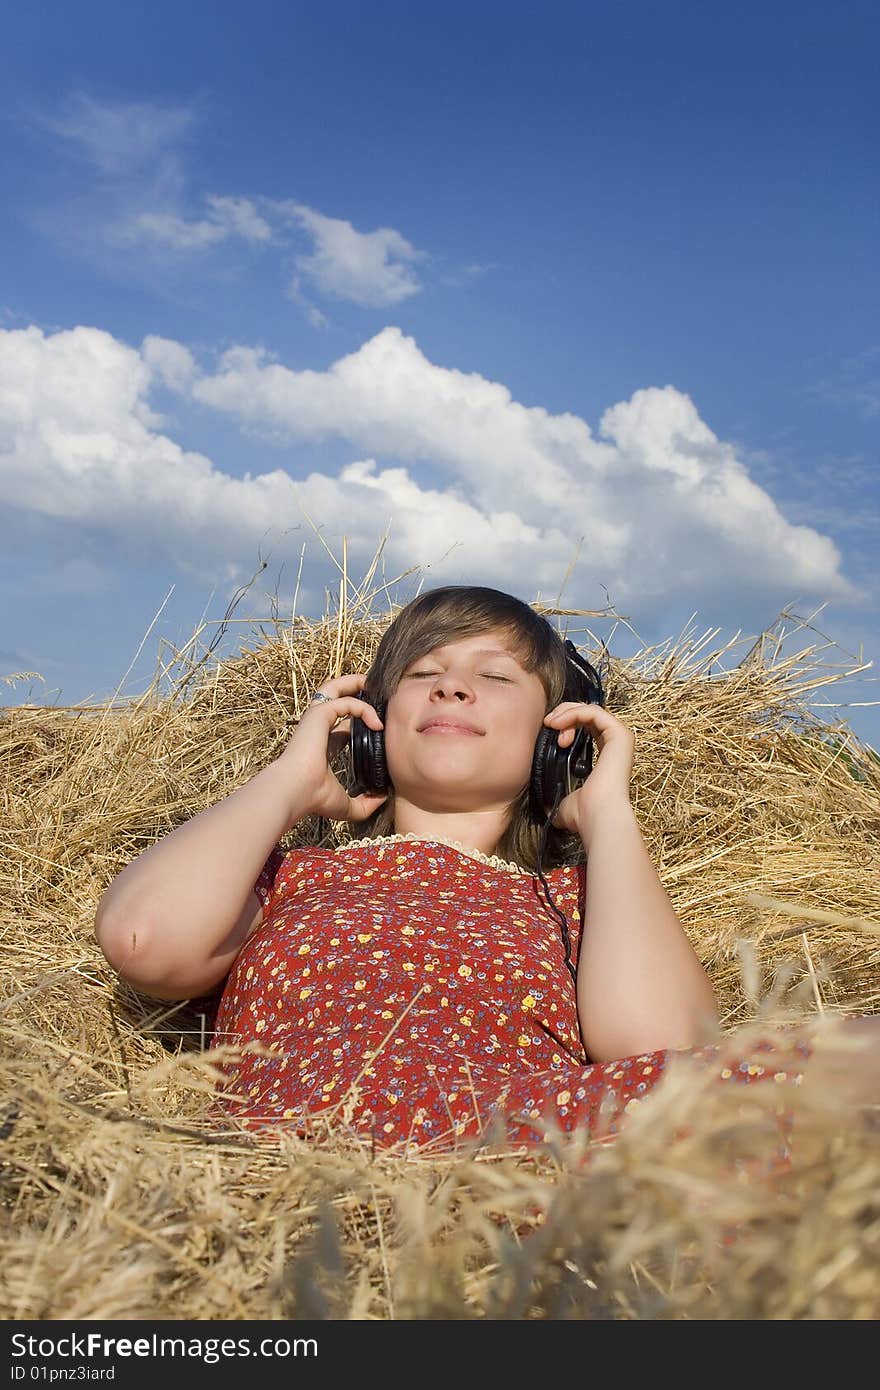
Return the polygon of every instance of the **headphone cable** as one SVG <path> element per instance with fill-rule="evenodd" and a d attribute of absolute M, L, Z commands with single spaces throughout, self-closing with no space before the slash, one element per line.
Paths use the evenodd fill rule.
<path fill-rule="evenodd" d="M 570 973 L 576 990 L 577 986 L 577 974 L 571 960 L 571 943 L 568 925 L 564 916 L 553 901 L 549 886 L 542 870 L 542 865 L 551 823 L 558 809 L 563 791 L 558 786 L 554 795 L 553 806 L 546 818 L 539 845 L 537 873 L 546 894 L 547 904 L 559 921 L 565 950 L 565 963 Z"/>

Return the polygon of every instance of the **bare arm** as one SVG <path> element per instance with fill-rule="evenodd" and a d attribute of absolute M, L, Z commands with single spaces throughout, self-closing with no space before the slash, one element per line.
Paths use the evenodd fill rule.
<path fill-rule="evenodd" d="M 235 792 L 179 827 L 128 865 L 112 882 L 99 901 L 95 922 L 96 937 L 107 959 L 135 988 L 163 999 L 186 999 L 208 992 L 225 977 L 244 941 L 259 923 L 262 909 L 252 888 L 270 852 L 279 839 L 309 813 L 339 820 L 363 820 L 383 802 L 385 794 L 350 797 L 334 776 L 328 760 L 349 735 L 333 729 L 345 716 L 358 715 L 375 728 L 383 727 L 375 710 L 355 695 L 365 682 L 362 672 L 332 678 L 323 684 L 326 701 L 308 706 L 282 755 Z"/>
<path fill-rule="evenodd" d="M 269 854 L 280 838 L 307 813 L 307 805 L 297 804 L 292 767 L 282 756 L 230 795 L 177 828 L 130 863 L 112 882 L 99 901 L 95 922 L 96 937 L 108 961 L 137 989 L 168 999 L 184 999 L 205 993 L 223 979 L 250 931 L 259 924 L 262 908 L 252 888 Z"/>
<path fill-rule="evenodd" d="M 585 1045 L 592 1060 L 602 1062 L 668 1048 L 685 1048 L 703 1043 L 717 1024 L 718 1016 L 712 985 L 690 943 L 654 868 L 630 802 L 603 805 L 602 812 L 578 827 L 588 855 L 586 909 L 577 975 L 577 1005 Z"/>
<path fill-rule="evenodd" d="M 594 767 L 582 785 L 562 799 L 553 824 L 579 835 L 587 852 L 586 902 L 577 976 L 578 1016 L 585 1045 L 592 1060 L 603 1062 L 654 1051 L 697 1046 L 717 1031 L 718 1018 L 713 990 L 660 881 L 642 837 L 629 792 L 633 766 L 634 734 L 619 718 L 597 702 L 564 701 L 545 716 L 544 724 L 557 730 L 560 747 L 570 747 L 579 726 L 587 726 L 599 752 Z"/>

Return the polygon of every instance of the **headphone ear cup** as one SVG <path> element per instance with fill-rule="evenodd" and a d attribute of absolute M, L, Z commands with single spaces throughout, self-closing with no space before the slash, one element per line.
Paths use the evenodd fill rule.
<path fill-rule="evenodd" d="M 556 772 L 556 759 L 553 750 L 559 751 L 555 731 L 544 727 L 538 734 L 534 750 L 530 781 L 529 808 L 531 820 L 535 823 L 542 824 L 553 802 L 552 788 L 555 784 Z"/>
<path fill-rule="evenodd" d="M 373 730 L 359 716 L 351 716 L 349 744 L 354 782 L 364 792 L 377 794 L 387 792 L 391 786 L 385 754 L 384 730 Z"/>
<path fill-rule="evenodd" d="M 586 728 L 580 726 L 571 745 L 561 748 L 558 742 L 558 731 L 544 727 L 539 733 L 535 745 L 530 782 L 529 810 L 534 823 L 543 823 L 552 809 L 558 793 L 559 801 L 589 774 L 592 767 L 592 739 Z"/>

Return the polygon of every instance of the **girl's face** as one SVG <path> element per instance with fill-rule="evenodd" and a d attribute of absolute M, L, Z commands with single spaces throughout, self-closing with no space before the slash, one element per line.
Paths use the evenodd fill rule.
<path fill-rule="evenodd" d="M 478 635 L 451 642 L 409 664 L 388 703 L 385 718 L 385 749 L 389 773 L 397 795 L 427 810 L 462 811 L 507 807 L 528 782 L 535 744 L 547 709 L 547 697 L 539 676 L 523 669 L 503 629 L 489 629 Z"/>

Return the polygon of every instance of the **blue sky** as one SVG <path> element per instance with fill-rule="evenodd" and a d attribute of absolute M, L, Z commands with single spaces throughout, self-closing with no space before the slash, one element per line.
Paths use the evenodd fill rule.
<path fill-rule="evenodd" d="M 309 519 L 359 579 L 386 529 L 385 575 L 423 564 L 426 584 L 476 582 L 550 600 L 602 611 L 610 601 L 636 632 L 598 616 L 589 625 L 620 656 L 691 629 L 753 638 L 788 606 L 820 629 L 791 636 L 785 652 L 832 640 L 828 660 L 875 667 L 812 696 L 815 709 L 880 748 L 880 604 L 877 576 L 879 392 L 876 5 L 865 3 L 571 3 L 175 4 L 41 3 L 6 15 L 0 65 L 0 246 L 0 675 L 36 670 L 45 678 L 0 686 L 0 701 L 68 704 L 104 699 L 119 687 L 151 622 L 172 591 L 120 693 L 138 695 L 153 674 L 160 638 L 185 643 L 203 617 L 220 619 L 235 591 L 266 557 L 270 561 L 239 613 L 263 618 L 274 593 L 289 614 L 302 558 L 297 610 L 318 617 L 337 575 Z"/>

